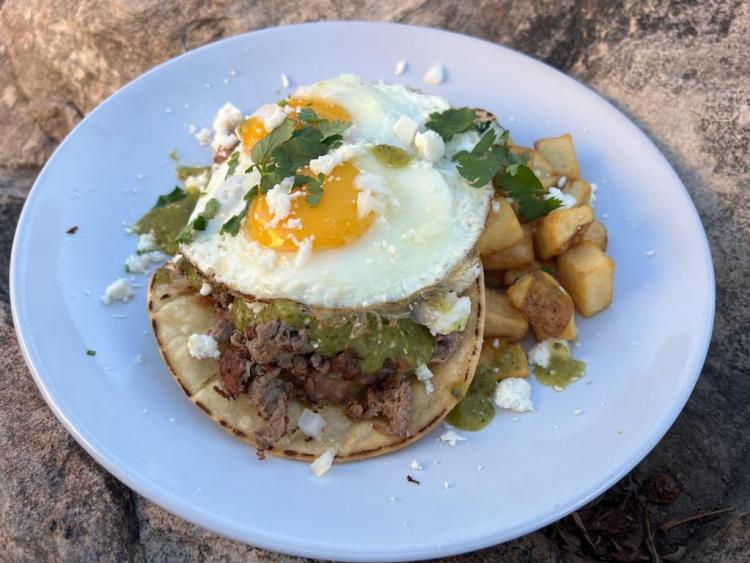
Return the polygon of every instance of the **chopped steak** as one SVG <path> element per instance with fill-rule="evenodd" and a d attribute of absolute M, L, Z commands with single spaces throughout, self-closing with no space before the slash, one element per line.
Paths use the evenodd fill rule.
<path fill-rule="evenodd" d="M 215 324 L 210 333 L 218 341 L 228 345 L 221 359 L 219 373 L 223 389 L 230 398 L 245 391 L 264 422 L 254 433 L 261 454 L 286 434 L 288 404 L 291 397 L 312 408 L 321 403 L 346 405 L 346 414 L 353 419 L 380 419 L 375 424 L 378 430 L 400 438 L 407 437 L 413 399 L 410 381 L 412 368 L 403 358 L 387 359 L 379 370 L 372 373 L 362 373 L 359 356 L 352 350 L 346 350 L 329 358 L 315 352 L 307 330 L 295 328 L 279 320 L 275 320 L 247 326 L 244 330 L 235 330 L 230 309 L 220 304 L 215 308 Z M 437 336 L 433 361 L 444 361 L 456 350 L 461 334 L 457 333 Z"/>
<path fill-rule="evenodd" d="M 397 437 L 407 437 L 408 422 L 410 417 L 413 396 L 410 383 L 406 380 L 397 376 L 392 376 L 382 384 L 368 387 L 363 401 L 350 403 L 347 409 L 347 415 L 351 418 L 356 419 L 363 418 L 367 419 L 382 416 L 386 418 L 387 424 L 381 428 L 384 432 Z"/>
<path fill-rule="evenodd" d="M 251 382 L 248 390 L 251 403 L 257 408 L 260 415 L 264 420 L 264 424 L 259 427 L 255 432 L 259 450 L 269 449 L 277 441 L 286 434 L 288 398 L 282 380 L 278 377 L 281 371 L 278 367 L 260 375 L 256 376 Z"/>
<path fill-rule="evenodd" d="M 327 401 L 334 404 L 343 404 L 353 399 L 361 393 L 362 386 L 355 381 L 340 379 L 336 379 L 330 375 L 317 372 L 313 372 L 307 379 L 305 386 L 305 390 L 313 401 Z"/>
<path fill-rule="evenodd" d="M 331 370 L 339 374 L 342 379 L 349 381 L 353 379 L 360 374 L 360 364 L 358 356 L 350 351 L 345 351 L 336 355 L 331 361 Z"/>
<path fill-rule="evenodd" d="M 260 414 L 264 419 L 268 420 L 276 409 L 279 403 L 285 403 L 287 398 L 282 381 L 278 376 L 281 371 L 278 367 L 256 377 L 250 383 L 249 391 L 250 401 L 258 410 Z"/>
<path fill-rule="evenodd" d="M 292 367 L 292 355 L 312 353 L 313 349 L 306 332 L 289 326 L 277 320 L 273 320 L 268 322 L 246 328 L 245 334 L 247 338 L 246 345 L 252 360 L 257 363 L 264 364 L 275 363 L 287 370 Z"/>
<path fill-rule="evenodd" d="M 248 356 L 246 349 L 233 346 L 229 346 L 221 357 L 219 369 L 220 379 L 226 392 L 231 396 L 236 396 L 242 389 L 242 377 L 245 372 L 245 362 Z"/>
<path fill-rule="evenodd" d="M 440 363 L 444 362 L 454 353 L 458 346 L 461 338 L 461 332 L 456 331 L 446 335 L 438 334 L 435 338 L 435 352 L 431 361 Z"/>
<path fill-rule="evenodd" d="M 258 444 L 259 451 L 265 450 L 270 448 L 281 438 L 286 434 L 286 428 L 288 420 L 287 415 L 287 400 L 285 395 L 284 400 L 277 402 L 275 407 L 270 416 L 255 432 L 255 436 Z"/>
<path fill-rule="evenodd" d="M 234 332 L 234 326 L 231 313 L 227 308 L 216 307 L 215 314 L 215 323 L 208 334 L 220 343 L 227 342 Z"/>

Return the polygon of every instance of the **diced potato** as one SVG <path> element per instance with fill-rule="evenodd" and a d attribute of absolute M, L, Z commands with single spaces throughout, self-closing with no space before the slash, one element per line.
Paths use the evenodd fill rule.
<path fill-rule="evenodd" d="M 574 314 L 574 306 L 571 298 L 552 276 L 542 271 L 536 271 L 523 276 L 507 290 L 507 296 L 514 307 L 519 310 L 529 323 L 533 326 L 539 328 L 552 337 L 558 337 L 563 334 Z"/>
<path fill-rule="evenodd" d="M 570 180 L 576 179 L 580 177 L 580 172 L 572 137 L 569 133 L 560 136 L 542 139 L 535 142 L 535 149 L 544 155 L 551 164 L 554 171 Z"/>
<path fill-rule="evenodd" d="M 527 165 L 536 175 L 544 187 L 548 188 L 557 184 L 559 176 L 553 169 L 552 165 L 546 157 L 538 151 L 527 147 L 518 146 L 510 147 L 510 151 L 519 154 L 525 154 L 528 158 Z"/>
<path fill-rule="evenodd" d="M 482 257 L 483 266 L 488 269 L 494 270 L 515 269 L 523 267 L 532 263 L 534 258 L 533 228 L 529 224 L 523 225 L 522 229 L 524 236 L 520 241 L 505 250 Z"/>
<path fill-rule="evenodd" d="M 484 270 L 484 282 L 486 287 L 501 288 L 504 284 L 504 272 L 496 270 Z"/>
<path fill-rule="evenodd" d="M 568 324 L 561 334 L 553 338 L 568 340 L 575 340 L 577 337 L 577 329 L 575 319 L 575 314 L 573 314 Z M 537 327 L 532 327 L 534 335 L 537 341 L 545 340 L 552 337 L 542 329 Z"/>
<path fill-rule="evenodd" d="M 527 165 L 535 174 L 545 188 L 548 188 L 557 185 L 560 175 L 554 170 L 552 165 L 548 159 L 539 151 L 534 151 Z"/>
<path fill-rule="evenodd" d="M 498 197 L 493 201 L 497 203 L 490 209 L 485 229 L 478 242 L 478 248 L 480 256 L 484 257 L 504 250 L 514 245 L 523 239 L 524 232 L 520 223 L 507 199 L 502 197 Z"/>
<path fill-rule="evenodd" d="M 538 221 L 535 233 L 535 249 L 537 258 L 545 260 L 563 253 L 572 244 L 574 236 L 594 221 L 593 209 L 589 205 L 584 206 L 558 210 L 547 215 Z"/>
<path fill-rule="evenodd" d="M 495 370 L 498 380 L 514 377 L 527 377 L 529 373 L 527 357 L 520 343 L 513 343 L 500 339 L 485 339 L 483 345 L 479 361 L 479 365 L 488 367 Z"/>
<path fill-rule="evenodd" d="M 590 201 L 592 190 L 590 184 L 580 179 L 575 179 L 567 182 L 562 190 L 563 192 L 576 198 L 577 202 L 577 206 L 586 205 L 590 203 Z"/>
<path fill-rule="evenodd" d="M 484 338 L 496 338 L 500 337 L 512 340 L 520 340 L 526 335 L 528 328 L 528 323 L 526 319 L 510 302 L 508 298 L 504 292 L 500 290 L 491 288 L 486 288 L 485 295 L 485 319 Z"/>
<path fill-rule="evenodd" d="M 508 287 L 512 285 L 519 279 L 524 275 L 539 269 L 538 263 L 534 262 L 528 266 L 518 269 L 510 269 L 505 271 L 503 275 L 503 284 Z"/>
<path fill-rule="evenodd" d="M 606 251 L 608 243 L 608 237 L 606 227 L 601 223 L 596 220 L 590 224 L 583 234 L 582 241 L 588 241 L 593 243 L 603 251 Z"/>
<path fill-rule="evenodd" d="M 582 315 L 589 317 L 608 307 L 613 297 L 614 263 L 597 245 L 589 241 L 583 241 L 559 257 L 557 261 L 559 279 L 574 301 L 576 308 Z"/>

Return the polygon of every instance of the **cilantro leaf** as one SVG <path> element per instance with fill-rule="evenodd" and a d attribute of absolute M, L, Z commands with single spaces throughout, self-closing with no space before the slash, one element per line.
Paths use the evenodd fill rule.
<path fill-rule="evenodd" d="M 507 149 L 501 145 L 493 145 L 496 138 L 495 132 L 491 128 L 483 136 L 471 152 L 461 151 L 454 156 L 454 160 L 458 163 L 457 167 L 459 174 L 467 180 L 472 187 L 479 188 L 489 183 L 507 161 Z"/>
<path fill-rule="evenodd" d="M 184 198 L 186 195 L 183 189 L 177 186 L 169 193 L 164 195 L 159 196 L 155 205 L 154 208 L 157 208 L 165 206 L 170 203 L 178 201 Z"/>
<path fill-rule="evenodd" d="M 430 115 L 426 127 L 438 133 L 446 142 L 451 140 L 455 135 L 466 131 L 473 125 L 476 115 L 476 110 L 465 107 L 463 108 L 451 108 L 442 112 L 435 112 Z"/>
<path fill-rule="evenodd" d="M 320 118 L 310 107 L 304 107 L 296 114 L 300 119 L 306 123 L 317 127 L 320 131 L 324 141 L 329 138 L 341 134 L 351 126 L 351 122 L 343 120 L 328 120 Z"/>
<path fill-rule="evenodd" d="M 251 151 L 251 156 L 254 162 L 260 164 L 266 162 L 275 149 L 290 139 L 295 129 L 296 123 L 287 117 L 283 122 L 270 133 L 256 144 Z"/>
<path fill-rule="evenodd" d="M 324 141 L 335 136 L 339 136 L 351 126 L 351 122 L 340 120 L 322 120 L 318 123 L 318 127 L 322 135 Z"/>
<path fill-rule="evenodd" d="M 229 177 L 230 175 L 234 174 L 239 162 L 239 151 L 234 151 L 230 156 L 227 162 L 228 164 L 228 169 L 225 178 Z"/>
<path fill-rule="evenodd" d="M 505 171 L 498 174 L 495 178 L 496 185 L 517 202 L 522 219 L 527 222 L 541 218 L 562 205 L 561 201 L 555 198 L 545 199 L 546 190 L 532 170 L 525 165 L 515 164 L 516 170 L 515 175 L 510 172 L 511 166 L 506 167 Z"/>
<path fill-rule="evenodd" d="M 242 198 L 247 202 L 241 212 L 233 216 L 223 224 L 220 230 L 220 233 L 226 233 L 235 236 L 238 234 L 241 224 L 248 211 L 253 199 L 258 194 L 258 187 L 254 187 L 246 193 Z"/>
<path fill-rule="evenodd" d="M 325 175 L 321 173 L 316 177 L 300 175 L 295 176 L 294 187 L 305 185 L 306 187 L 306 193 L 305 200 L 310 207 L 316 207 L 320 201 L 323 195 L 323 184 L 325 180 Z"/>
<path fill-rule="evenodd" d="M 175 242 L 182 243 L 191 242 L 194 231 L 203 231 L 206 229 L 208 221 L 214 217 L 218 212 L 219 208 L 219 204 L 218 200 L 211 198 L 206 204 L 203 211 L 196 216 L 193 220 L 189 222 L 180 230 L 175 238 Z"/>
<path fill-rule="evenodd" d="M 220 207 L 219 201 L 215 198 L 211 198 L 206 204 L 204 208 L 204 213 L 207 219 L 213 219 L 219 211 Z"/>
<path fill-rule="evenodd" d="M 309 107 L 305 107 L 300 109 L 297 113 L 297 117 L 303 121 L 307 123 L 317 123 L 320 119 L 316 112 Z"/>

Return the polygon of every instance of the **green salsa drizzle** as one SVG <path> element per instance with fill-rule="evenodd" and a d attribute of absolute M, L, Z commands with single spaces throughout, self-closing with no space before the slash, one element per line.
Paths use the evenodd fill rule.
<path fill-rule="evenodd" d="M 232 305 L 232 312 L 236 328 L 243 329 L 248 325 L 277 319 L 295 328 L 305 328 L 319 353 L 329 357 L 351 348 L 360 358 L 360 368 L 365 373 L 371 373 L 380 369 L 386 359 L 398 359 L 412 369 L 423 363 L 428 363 L 434 354 L 435 342 L 427 328 L 408 319 L 388 320 L 371 313 L 328 315 L 324 318 L 319 318 L 299 304 L 286 300 L 278 300 L 265 305 L 256 306 L 236 298 Z"/>
<path fill-rule="evenodd" d="M 571 383 L 581 378 L 585 371 L 585 363 L 581 361 L 572 358 L 569 350 L 565 345 L 558 343 L 553 343 L 552 347 L 549 365 L 547 368 L 536 365 L 534 367 L 534 372 L 536 377 L 539 382 L 550 387 L 561 388 L 565 388 Z"/>
<path fill-rule="evenodd" d="M 210 172 L 211 168 L 210 166 L 176 166 L 176 174 L 178 178 L 182 181 L 186 181 L 188 177 L 195 176 L 199 176 L 206 172 Z"/>
<path fill-rule="evenodd" d="M 185 197 L 150 210 L 136 223 L 136 231 L 140 233 L 152 232 L 161 250 L 166 253 L 172 255 L 178 251 L 178 244 L 174 239 L 187 222 L 196 204 L 200 194 L 195 191 L 187 191 Z"/>
<path fill-rule="evenodd" d="M 154 285 L 162 285 L 170 283 L 172 279 L 169 271 L 166 266 L 162 266 L 154 272 Z"/>
<path fill-rule="evenodd" d="M 493 403 L 493 397 L 497 382 L 495 371 L 492 368 L 480 365 L 465 396 L 451 411 L 445 419 L 452 425 L 462 430 L 475 431 L 482 429 L 490 423 L 495 415 L 495 409 Z"/>
<path fill-rule="evenodd" d="M 405 166 L 410 162 L 412 158 L 410 154 L 402 149 L 391 145 L 381 144 L 373 147 L 372 152 L 377 159 L 383 164 L 391 168 L 401 168 Z"/>
<path fill-rule="evenodd" d="M 182 271 L 186 278 L 188 282 L 193 288 L 198 289 L 202 287 L 203 283 L 203 279 L 198 273 L 193 265 L 189 261 L 182 257 L 177 263 L 177 267 Z"/>
<path fill-rule="evenodd" d="M 500 340 L 496 349 L 494 346 L 487 347 L 483 350 L 480 359 L 480 364 L 485 366 L 492 370 L 498 380 L 508 377 L 513 376 L 523 369 L 525 365 L 514 351 L 514 347 L 510 343 Z"/>

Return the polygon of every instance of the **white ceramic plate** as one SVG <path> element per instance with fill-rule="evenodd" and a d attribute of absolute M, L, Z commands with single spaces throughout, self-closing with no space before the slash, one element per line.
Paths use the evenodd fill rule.
<path fill-rule="evenodd" d="M 98 107 L 64 141 L 41 173 L 25 205 L 14 243 L 11 276 L 14 319 L 27 362 L 47 402 L 72 435 L 108 470 L 139 493 L 187 520 L 245 542 L 286 553 L 351 560 L 398 560 L 432 557 L 477 549 L 525 534 L 561 517 L 607 489 L 643 458 L 666 432 L 686 402 L 703 365 L 713 321 L 714 281 L 708 245 L 698 216 L 680 180 L 648 138 L 622 114 L 586 87 L 545 65 L 497 45 L 439 30 L 380 23 L 318 23 L 264 30 L 215 43 L 176 58 L 133 81 Z M 373 80 L 399 81 L 445 96 L 455 104 L 483 107 L 494 111 L 522 145 L 540 137 L 567 132 L 574 134 L 583 176 L 599 186 L 595 210 L 610 232 L 609 252 L 617 264 L 615 304 L 602 314 L 581 322 L 578 355 L 588 363 L 588 376 L 562 393 L 534 384 L 535 413 L 520 416 L 500 411 L 491 426 L 453 447 L 437 442 L 435 433 L 407 449 L 381 458 L 334 467 L 324 478 L 316 478 L 306 464 L 276 459 L 257 462 L 253 450 L 229 436 L 189 403 L 162 365 L 147 320 L 143 286 L 132 303 L 104 306 L 98 299 L 107 285 L 123 273 L 123 259 L 134 250 L 135 239 L 124 234 L 123 222 L 132 223 L 175 183 L 168 152 L 176 147 L 185 162 L 206 162 L 211 155 L 188 134 L 188 125 L 209 126 L 216 109 L 229 99 L 247 111 L 279 97 L 281 72 L 298 85 L 350 71 Z M 434 88 L 421 83 L 421 74 L 436 61 L 446 66 L 447 82 Z M 392 73 L 400 59 L 408 60 L 408 71 L 399 78 Z M 419 487 L 406 482 L 407 472 L 422 482 Z M 408 468 L 414 458 L 425 468 L 419 472 Z M 73 237 L 64 233 L 72 224 L 81 227 Z"/>

